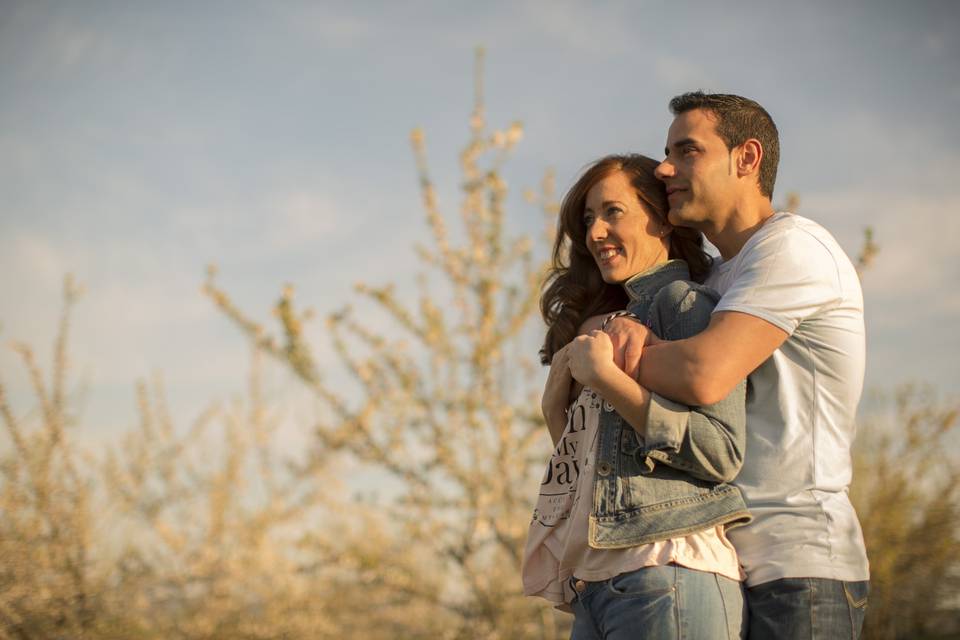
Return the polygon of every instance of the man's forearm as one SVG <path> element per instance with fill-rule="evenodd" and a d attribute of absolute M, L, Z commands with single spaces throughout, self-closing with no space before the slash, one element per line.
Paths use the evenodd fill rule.
<path fill-rule="evenodd" d="M 742 380 L 774 353 L 789 336 L 785 331 L 760 318 L 737 312 L 719 312 L 714 314 L 707 329 L 691 338 L 648 345 L 644 349 L 640 364 L 638 379 L 641 385 L 667 398 L 693 406 L 700 406 L 719 402 Z"/>
<path fill-rule="evenodd" d="M 639 365 L 638 381 L 641 386 L 662 396 L 687 405 L 696 406 L 710 403 L 704 402 L 703 391 L 697 373 L 699 369 L 694 347 L 689 340 L 678 340 L 645 346 Z"/>

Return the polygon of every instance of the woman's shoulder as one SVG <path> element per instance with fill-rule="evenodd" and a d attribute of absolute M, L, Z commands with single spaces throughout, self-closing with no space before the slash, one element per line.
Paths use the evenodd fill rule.
<path fill-rule="evenodd" d="M 719 301 L 720 295 L 717 291 L 706 285 L 687 280 L 675 280 L 661 288 L 654 297 L 654 306 L 675 308 L 678 312 L 699 307 L 708 307 L 712 309 Z"/>
<path fill-rule="evenodd" d="M 662 338 L 671 339 L 692 335 L 701 331 L 709 324 L 710 316 L 720 298 L 719 293 L 705 285 L 686 280 L 676 280 L 662 287 L 654 297 L 650 310 L 650 321 L 659 324 Z M 671 333 L 679 334 L 674 336 L 666 335 Z"/>

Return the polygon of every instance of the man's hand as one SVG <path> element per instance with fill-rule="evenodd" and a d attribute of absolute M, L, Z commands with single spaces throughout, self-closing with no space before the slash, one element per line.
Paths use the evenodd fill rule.
<path fill-rule="evenodd" d="M 612 345 L 614 364 L 636 381 L 639 369 L 639 365 L 643 350 L 645 346 L 662 342 L 653 332 L 640 322 L 626 317 L 617 317 L 608 322 L 604 331 L 610 338 Z"/>
<path fill-rule="evenodd" d="M 604 375 L 604 371 L 615 366 L 614 359 L 614 348 L 609 336 L 602 331 L 594 330 L 588 334 L 579 336 L 568 345 L 569 361 L 569 367 L 573 378 L 584 385 L 593 386 Z"/>
<path fill-rule="evenodd" d="M 604 321 L 608 316 L 610 314 L 601 314 L 599 315 L 591 316 L 582 323 L 578 330 L 578 335 L 585 335 L 594 330 L 600 330 Z"/>

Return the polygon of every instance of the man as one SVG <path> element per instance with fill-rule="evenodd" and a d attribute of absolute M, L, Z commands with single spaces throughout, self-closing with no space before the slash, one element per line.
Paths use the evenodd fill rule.
<path fill-rule="evenodd" d="M 746 463 L 735 482 L 741 488 L 755 521 L 728 532 L 746 570 L 751 639 L 858 638 L 867 602 L 868 565 L 859 522 L 848 497 L 855 412 L 862 388 L 865 356 L 862 294 L 855 268 L 831 235 L 818 224 L 794 214 L 774 211 L 771 202 L 779 154 L 778 132 L 768 113 L 758 103 L 740 96 L 694 92 L 675 97 L 669 105 L 675 117 L 667 135 L 666 156 L 656 173 L 667 187 L 670 223 L 700 229 L 722 254 L 706 283 L 723 294 L 707 329 L 695 337 L 675 342 L 662 342 L 628 319 L 614 320 L 608 330 L 623 350 L 627 372 L 638 367 L 639 382 L 653 392 L 650 418 L 669 421 L 674 399 L 693 406 L 716 402 L 748 374 Z"/>

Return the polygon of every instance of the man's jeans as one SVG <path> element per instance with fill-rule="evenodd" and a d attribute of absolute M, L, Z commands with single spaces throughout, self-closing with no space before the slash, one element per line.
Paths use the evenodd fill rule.
<path fill-rule="evenodd" d="M 860 635 L 867 606 L 869 582 L 849 582 L 820 578 L 786 578 L 761 584 L 747 589 L 750 624 L 749 640 L 856 640 Z"/>
<path fill-rule="evenodd" d="M 575 616 L 570 640 L 622 640 L 644 638 L 659 640 L 736 640 L 746 637 L 746 607 L 741 583 L 712 573 L 693 570 L 671 564 L 663 566 L 648 567 L 619 575 L 609 580 L 597 582 L 570 581 L 577 595 L 571 603 Z"/>

